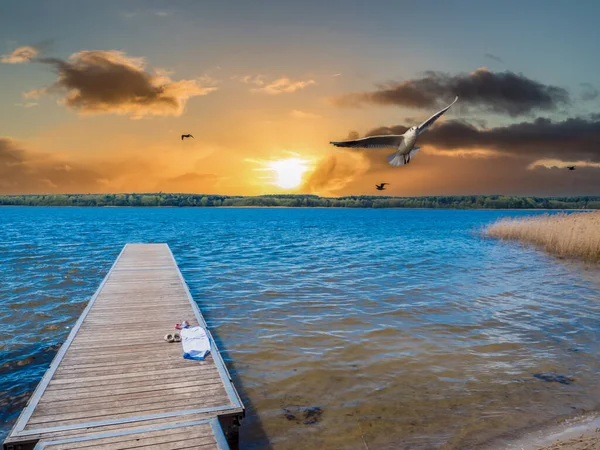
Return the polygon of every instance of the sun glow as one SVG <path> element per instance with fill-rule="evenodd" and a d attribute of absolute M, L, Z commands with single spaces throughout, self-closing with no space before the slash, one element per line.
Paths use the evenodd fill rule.
<path fill-rule="evenodd" d="M 271 162 L 267 166 L 268 170 L 274 171 L 274 184 L 284 189 L 292 189 L 301 185 L 303 175 L 309 168 L 307 161 L 296 158 L 292 158 Z"/>

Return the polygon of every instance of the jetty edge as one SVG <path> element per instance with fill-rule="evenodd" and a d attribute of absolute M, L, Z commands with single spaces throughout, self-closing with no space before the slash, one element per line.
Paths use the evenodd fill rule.
<path fill-rule="evenodd" d="M 174 448 L 227 449 L 237 447 L 238 428 L 245 414 L 245 409 L 212 336 L 167 244 L 126 244 L 79 318 L 26 405 L 3 444 L 4 450 L 62 450 L 84 448 L 121 449 L 169 449 Z M 175 332 L 174 325 L 184 319 L 191 325 L 206 328 L 212 350 L 204 361 L 184 359 L 181 342 L 165 342 L 164 334 Z"/>

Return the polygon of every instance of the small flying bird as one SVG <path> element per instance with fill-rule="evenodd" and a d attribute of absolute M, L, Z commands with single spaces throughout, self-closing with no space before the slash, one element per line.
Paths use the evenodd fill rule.
<path fill-rule="evenodd" d="M 186 135 L 181 135 L 181 140 L 183 140 L 185 138 L 195 138 L 190 134 L 184 134 Z"/>
<path fill-rule="evenodd" d="M 377 184 L 375 185 L 377 190 L 381 190 L 379 191 L 385 190 L 385 185 L 391 184 L 389 183 L 382 183 L 378 185 Z"/>
<path fill-rule="evenodd" d="M 409 163 L 411 159 L 420 148 L 415 146 L 418 136 L 425 131 L 458 100 L 457 96 L 454 101 L 448 106 L 433 115 L 419 126 L 412 127 L 401 135 L 384 135 L 372 136 L 359 139 L 337 142 L 329 142 L 338 147 L 365 148 L 387 148 L 392 147 L 398 150 L 387 158 L 390 165 L 398 167 Z"/>
<path fill-rule="evenodd" d="M 567 166 L 568 170 L 575 170 L 575 166 Z"/>

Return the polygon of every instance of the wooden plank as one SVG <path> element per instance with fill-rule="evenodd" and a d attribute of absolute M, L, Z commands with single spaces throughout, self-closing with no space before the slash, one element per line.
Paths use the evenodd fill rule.
<path fill-rule="evenodd" d="M 213 418 L 208 420 L 170 424 L 148 425 L 141 427 L 107 431 L 83 436 L 57 437 L 40 441 L 36 446 L 34 450 L 115 450 L 138 449 L 156 449 L 171 450 L 187 448 L 204 449 L 228 450 L 229 448 L 224 438 L 223 432 L 217 419 Z"/>
<path fill-rule="evenodd" d="M 106 396 L 85 399 L 85 403 L 78 399 L 66 398 L 63 401 L 58 399 L 51 402 L 40 402 L 36 409 L 36 413 L 44 412 L 59 407 L 63 410 L 67 410 L 71 412 L 85 411 L 91 408 L 102 408 L 113 404 L 117 407 L 126 404 L 142 404 L 151 403 L 157 401 L 165 401 L 174 399 L 171 391 L 165 394 L 163 391 L 151 391 L 147 392 L 129 394 L 111 395 L 108 400 Z M 218 395 L 224 396 L 224 392 L 220 386 L 215 385 L 201 388 L 197 386 L 178 389 L 177 398 L 183 400 L 191 399 L 201 394 L 211 394 L 212 398 Z"/>
<path fill-rule="evenodd" d="M 196 408 L 205 408 L 218 406 L 222 404 L 226 397 L 224 395 L 220 397 L 212 396 L 201 401 L 196 398 L 186 400 L 180 399 L 174 399 L 164 402 L 156 402 L 140 405 L 127 405 L 123 406 L 114 404 L 104 409 L 89 408 L 85 411 L 74 412 L 58 413 L 54 410 L 50 412 L 36 410 L 29 422 L 30 426 L 38 424 L 63 424 L 72 422 L 81 423 L 91 422 L 109 416 L 112 418 L 119 418 L 158 413 Z"/>
<path fill-rule="evenodd" d="M 82 400 L 87 398 L 106 397 L 106 391 L 95 391 L 85 387 L 83 388 L 64 390 L 57 390 L 49 391 L 44 399 L 50 401 L 56 399 L 62 399 L 69 398 Z M 152 385 L 147 386 L 139 385 L 135 385 L 116 389 L 111 389 L 110 391 L 113 395 L 139 393 L 144 392 L 157 392 L 156 386 Z M 163 385 L 163 391 L 173 391 L 178 388 L 185 387 L 198 386 L 198 381 L 190 381 L 188 382 L 174 382 Z M 216 385 L 219 386 L 219 382 L 209 384 L 203 384 L 208 390 L 210 386 Z"/>
<path fill-rule="evenodd" d="M 104 450 L 114 450 L 140 448 L 158 445 L 184 441 L 188 442 L 192 440 L 197 444 L 203 445 L 210 444 L 216 445 L 216 441 L 209 430 L 210 426 L 206 425 L 202 427 L 175 428 L 158 432 L 150 433 L 140 433 L 122 436 L 102 438 L 96 440 L 82 441 L 77 443 L 59 444 L 47 447 L 48 449 L 53 450 L 87 449 Z M 178 446 L 174 448 L 182 448 Z"/>
<path fill-rule="evenodd" d="M 91 358 L 83 356 L 69 358 L 64 367 L 76 366 L 76 367 L 84 365 L 89 366 L 96 365 L 100 367 L 105 367 L 109 365 L 114 365 L 114 366 L 126 364 L 134 364 L 151 363 L 156 359 L 149 355 L 135 355 L 131 356 L 125 360 L 119 355 L 110 355 L 99 358 Z M 180 354 L 178 355 L 167 355 L 162 359 L 165 361 L 172 361 L 182 359 Z M 211 361 L 208 357 L 205 361 Z"/>
<path fill-rule="evenodd" d="M 50 441 L 65 439 L 87 437 L 100 434 L 113 433 L 122 433 L 133 432 L 142 428 L 157 427 L 173 425 L 178 427 L 181 424 L 200 421 L 201 422 L 208 421 L 214 417 L 214 413 L 205 413 L 201 414 L 193 414 L 174 417 L 148 420 L 127 423 L 123 423 L 84 428 L 74 428 L 63 431 L 50 432 L 41 434 L 32 434 L 28 437 L 35 440 L 44 439 Z"/>
<path fill-rule="evenodd" d="M 145 412 L 141 411 L 139 416 L 135 416 L 119 414 L 100 420 L 96 420 L 89 422 L 75 422 L 71 420 L 54 422 L 45 424 L 40 429 L 40 425 L 30 425 L 22 432 L 18 436 L 26 436 L 32 434 L 38 434 L 41 432 L 54 432 L 71 430 L 79 428 L 81 430 L 93 427 L 103 427 L 107 425 L 121 425 L 132 422 L 143 422 L 153 419 L 159 419 L 198 413 L 214 412 L 213 416 L 218 415 L 227 415 L 230 410 L 219 406 L 187 410 L 172 410 Z"/>
<path fill-rule="evenodd" d="M 139 357 L 134 360 L 119 361 L 112 364 L 101 361 L 94 360 L 87 363 L 76 364 L 76 360 L 72 362 L 75 364 L 68 363 L 64 363 L 59 370 L 76 370 L 97 369 L 97 370 L 108 369 L 112 370 L 113 365 L 117 371 L 117 365 L 124 368 L 135 367 L 143 368 L 144 366 L 155 367 L 156 363 L 155 359 L 148 357 Z M 184 360 L 177 355 L 177 357 L 164 358 L 161 362 L 161 367 L 167 367 L 173 365 L 184 368 L 189 368 L 187 360 Z M 211 363 L 211 358 L 210 357 L 202 361 L 197 361 L 198 365 L 202 367 Z"/>
<path fill-rule="evenodd" d="M 186 378 L 181 378 L 182 371 L 178 369 L 150 371 L 144 374 L 136 373 L 125 374 L 119 373 L 114 373 L 107 375 L 103 375 L 73 378 L 65 376 L 58 379 L 55 377 L 49 385 L 57 389 L 63 389 L 82 385 L 92 387 L 108 386 L 108 389 L 112 389 L 122 385 L 128 385 L 132 383 L 138 384 L 144 381 L 149 382 L 160 389 L 162 382 L 175 381 L 183 381 L 196 374 L 201 375 L 203 381 L 214 378 L 217 382 L 220 378 L 218 372 L 215 367 L 204 367 L 201 371 L 196 369 L 186 372 Z"/>
<path fill-rule="evenodd" d="M 166 360 L 158 366 L 150 359 L 147 363 L 129 364 L 124 362 L 120 364 L 110 365 L 93 365 L 67 366 L 59 368 L 56 373 L 54 378 L 59 379 L 64 376 L 74 376 L 99 375 L 112 374 L 116 369 L 120 374 L 141 373 L 146 373 L 156 369 L 165 370 L 177 369 L 179 373 L 190 368 L 188 365 L 180 361 L 181 359 L 172 359 Z M 208 366 L 207 364 L 199 364 L 198 370 Z"/>
<path fill-rule="evenodd" d="M 173 427 L 160 429 L 152 431 L 143 430 L 126 433 L 118 434 L 114 436 L 98 437 L 96 439 L 80 440 L 76 448 L 101 448 L 100 446 L 108 444 L 116 444 L 126 442 L 137 441 L 138 444 L 145 445 L 149 443 L 161 443 L 161 438 L 168 437 L 172 440 L 177 437 L 178 434 L 189 438 L 198 437 L 207 437 L 208 442 L 212 442 L 216 443 L 216 439 L 212 436 L 212 431 L 208 422 L 203 424 Z M 67 450 L 72 443 L 56 444 L 52 445 L 52 450 Z"/>
<path fill-rule="evenodd" d="M 109 433 L 123 433 L 139 431 L 142 428 L 147 428 L 171 426 L 182 426 L 189 423 L 209 421 L 213 423 L 214 416 L 233 415 L 241 413 L 241 410 L 234 410 L 230 412 L 222 411 L 189 414 L 156 419 L 152 419 L 107 425 L 94 425 L 83 428 L 71 428 L 66 430 L 54 431 L 39 433 L 32 432 L 26 437 L 31 441 L 37 441 L 43 439 L 46 441 L 52 441 L 68 439 L 82 439 Z M 223 432 L 218 425 L 217 430 L 213 430 L 217 439 L 220 432 L 221 436 Z M 9 436 L 5 442 L 14 443 L 16 439 Z M 229 448 L 225 446 L 222 448 Z"/>
<path fill-rule="evenodd" d="M 71 348 L 70 354 L 78 354 L 88 355 L 92 358 L 103 354 L 112 354 L 122 352 L 130 352 L 135 354 L 159 351 L 172 354 L 177 353 L 181 355 L 183 351 L 180 343 L 169 343 L 164 341 L 164 335 L 152 342 L 145 341 L 145 343 L 124 343 L 114 344 L 108 343 L 104 345 L 95 341 L 82 342 L 78 345 Z M 171 330 L 169 333 L 173 333 Z"/>
<path fill-rule="evenodd" d="M 171 365 L 166 361 L 158 365 L 150 362 L 145 365 L 136 364 L 131 366 L 125 366 L 124 370 L 119 370 L 112 366 L 100 366 L 89 369 L 69 370 L 68 368 L 57 371 L 53 381 L 56 385 L 79 381 L 92 381 L 108 379 L 123 380 L 134 377 L 146 375 L 164 375 L 164 380 L 181 379 L 186 379 L 191 375 L 198 374 L 207 375 L 209 370 L 218 373 L 213 364 L 203 364 L 192 367 L 182 364 L 175 359 Z"/>
<path fill-rule="evenodd" d="M 206 324 L 186 285 L 169 248 L 163 244 L 140 245 L 127 244 L 72 330 L 6 441 L 10 443 L 29 442 L 32 438 L 45 440 L 47 436 L 63 436 L 84 437 L 107 429 L 115 433 L 148 424 L 157 427 L 177 422 L 180 418 L 243 414 L 243 407 L 208 328 L 212 353 L 203 361 L 183 360 L 181 343 L 165 343 L 163 334 L 176 332 L 174 324 L 185 318 L 193 327 L 197 324 L 206 328 Z M 124 448 L 158 448 L 175 443 L 204 447 L 205 435 L 194 435 L 182 439 L 160 440 L 160 436 L 136 438 L 137 446 Z M 61 450 L 74 443 L 63 443 L 54 450 Z M 82 443 L 78 448 L 93 447 Z"/>

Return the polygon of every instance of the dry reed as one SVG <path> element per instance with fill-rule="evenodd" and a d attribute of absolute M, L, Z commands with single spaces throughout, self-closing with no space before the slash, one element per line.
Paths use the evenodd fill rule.
<path fill-rule="evenodd" d="M 594 262 L 600 262 L 600 212 L 570 213 L 548 214 L 516 218 L 503 218 L 488 226 L 486 230 L 486 235 L 494 238 L 515 240 L 536 245 L 560 257 L 572 257 Z"/>

